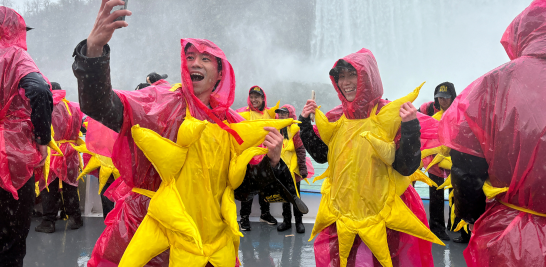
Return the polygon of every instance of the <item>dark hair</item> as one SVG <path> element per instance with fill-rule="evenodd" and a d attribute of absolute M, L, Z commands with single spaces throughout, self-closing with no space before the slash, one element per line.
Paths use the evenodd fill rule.
<path fill-rule="evenodd" d="M 223 66 L 221 58 L 215 57 L 217 61 L 218 68 L 218 72 L 220 72 L 221 71 Z M 193 44 L 191 43 L 187 43 L 185 47 L 184 48 L 184 53 L 188 53 L 187 52 L 192 45 L 193 47 Z"/>
<path fill-rule="evenodd" d="M 147 87 L 151 85 L 148 83 L 140 83 L 135 89 L 135 90 L 139 90 Z"/>
<path fill-rule="evenodd" d="M 334 68 L 330 70 L 329 75 L 333 76 L 336 84 L 338 83 L 339 76 L 339 72 L 340 72 L 344 69 L 346 69 L 350 71 L 356 71 L 356 69 L 351 64 L 346 61 L 342 59 L 340 59 Z"/>
<path fill-rule="evenodd" d="M 151 72 L 153 73 L 148 74 L 147 79 L 148 77 L 151 84 L 152 84 L 162 79 L 167 78 L 155 72 Z M 166 76 L 168 75 L 163 75 Z"/>
<path fill-rule="evenodd" d="M 51 82 L 52 90 L 60 90 L 62 89 L 60 84 L 56 82 Z"/>
<path fill-rule="evenodd" d="M 217 61 L 217 66 L 218 72 L 221 72 L 223 66 L 221 58 L 217 57 L 215 57 Z M 192 45 L 193 47 L 193 44 L 191 43 L 187 43 L 184 48 L 184 53 L 188 53 L 187 52 Z M 217 81 L 214 87 L 213 92 L 216 90 L 218 85 L 219 85 L 220 81 L 221 80 Z"/>

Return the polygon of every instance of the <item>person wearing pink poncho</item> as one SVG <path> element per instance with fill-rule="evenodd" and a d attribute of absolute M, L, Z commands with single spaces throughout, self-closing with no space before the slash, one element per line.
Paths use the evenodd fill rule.
<path fill-rule="evenodd" d="M 33 175 L 35 168 L 43 166 L 47 156 L 47 145 L 51 139 L 51 114 L 53 107 L 53 100 L 49 85 L 27 51 L 26 32 L 32 28 L 27 27 L 22 16 L 12 9 L 0 5 L 0 67 L 1 71 L 0 98 L 0 247 L 0 266 L 23 266 L 23 259 L 26 253 L 26 238 L 30 229 L 31 215 L 35 199 L 35 181 Z"/>
<path fill-rule="evenodd" d="M 78 107 L 74 105 L 65 99 L 66 91 L 61 89 L 60 83 L 52 82 L 53 98 L 52 126 L 54 131 L 54 139 L 63 153 L 63 157 L 57 156 L 51 156 L 50 169 L 47 182 L 41 176 L 38 185 L 42 196 L 43 216 L 42 222 L 34 228 L 36 232 L 52 233 L 55 232 L 55 221 L 60 207 L 64 211 L 68 217 L 68 223 L 67 227 L 71 229 L 79 229 L 83 224 L 79 203 L 78 182 L 80 156 L 78 152 L 73 148 L 71 144 L 76 144 L 82 124 L 82 115 Z"/>
<path fill-rule="evenodd" d="M 129 26 L 126 21 L 114 21 L 115 17 L 132 14 L 127 10 L 119 10 L 110 14 L 114 6 L 124 4 L 121 0 L 103 0 L 93 29 L 87 40 L 80 42 L 74 51 L 75 60 L 72 68 L 77 79 L 81 109 L 86 114 L 119 134 L 113 148 L 112 160 L 121 175 L 110 187 L 105 194 L 117 203 L 105 220 L 106 228 L 95 244 L 88 266 L 116 266 L 128 260 L 124 254 L 147 213 L 152 202 L 149 196 L 138 192 L 156 192 L 162 183 L 160 173 L 136 144 L 131 133 L 133 126 L 146 128 L 172 143 L 178 141 L 180 126 L 190 117 L 189 123 L 197 120 L 217 130 L 206 130 L 198 140 L 200 147 L 215 158 L 204 159 L 196 155 L 192 156 L 211 163 L 207 168 L 194 168 L 195 178 L 177 179 L 183 186 L 177 188 L 189 191 L 178 194 L 181 202 L 186 203 L 185 211 L 201 229 L 203 251 L 213 251 L 208 254 L 196 254 L 183 248 L 171 246 L 171 250 L 152 251 L 143 246 L 138 256 L 146 255 L 145 266 L 167 266 L 172 256 L 183 255 L 179 260 L 193 259 L 193 266 L 233 266 L 238 264 L 236 257 L 239 236 L 225 229 L 233 229 L 233 224 L 226 222 L 236 222 L 236 217 L 225 218 L 220 211 L 223 206 L 223 194 L 230 185 L 223 179 L 227 174 L 224 167 L 229 165 L 230 152 L 222 142 L 226 137 L 240 144 L 244 141 L 229 125 L 242 122 L 243 118 L 230 108 L 233 102 L 235 93 L 235 74 L 223 51 L 211 41 L 200 39 L 181 39 L 181 70 L 182 82 L 170 88 L 163 83 L 155 84 L 138 91 L 113 91 L 110 79 L 110 49 L 108 43 L 116 29 Z M 259 190 L 272 185 L 280 179 L 291 180 L 291 173 L 280 158 L 283 137 L 276 128 L 264 127 L 268 132 L 263 143 L 269 149 L 265 157 L 255 165 L 247 164 L 243 183 L 233 190 L 236 197 L 242 187 Z M 297 197 L 282 195 L 286 198 L 305 206 Z M 244 185 L 253 181 L 259 186 Z M 232 196 L 226 204 L 235 203 Z M 218 133 L 218 138 L 212 138 L 211 133 Z M 206 203 L 206 209 L 198 203 Z"/>
<path fill-rule="evenodd" d="M 546 116 L 543 110 L 546 87 L 546 0 L 536 0 L 513 20 L 504 33 L 500 42 L 511 60 L 474 81 L 461 93 L 443 116 L 439 127 L 440 141 L 451 149 L 452 167 L 452 183 L 454 191 L 455 214 L 469 224 L 474 224 L 471 239 L 463 255 L 469 267 L 500 266 L 546 266 L 546 194 L 544 190 L 546 153 Z"/>

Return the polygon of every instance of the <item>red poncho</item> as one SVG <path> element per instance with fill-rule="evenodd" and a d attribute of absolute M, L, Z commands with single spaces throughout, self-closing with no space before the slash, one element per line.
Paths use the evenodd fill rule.
<path fill-rule="evenodd" d="M 236 112 L 240 113 L 241 112 L 252 111 L 257 112 L 261 114 L 266 110 L 270 108 L 268 107 L 267 102 L 267 96 L 264 90 L 260 87 L 256 85 L 254 86 L 252 86 L 249 90 L 249 94 L 247 100 L 247 105 L 248 106 L 237 109 Z M 250 93 L 256 88 L 262 89 L 262 91 L 264 95 L 264 103 L 263 101 L 264 108 L 261 110 L 254 108 L 250 100 Z"/>
<path fill-rule="evenodd" d="M 54 132 L 54 139 L 59 145 L 59 147 L 63 153 L 64 157 L 54 156 L 51 157 L 50 170 L 47 182 L 47 186 L 57 177 L 66 183 L 73 186 L 78 186 L 77 178 L 79 174 L 79 153 L 72 147 L 71 143 L 75 145 L 77 139 L 78 139 L 82 121 L 82 114 L 79 109 L 79 105 L 75 105 L 65 100 L 66 91 L 62 90 L 53 90 L 53 100 L 52 125 Z M 40 191 L 47 187 L 45 182 L 40 176 Z"/>
<path fill-rule="evenodd" d="M 42 159 L 36 148 L 33 131 L 33 126 L 30 119 L 31 109 L 29 101 L 26 97 L 24 89 L 18 86 L 21 79 L 28 74 L 34 72 L 40 72 L 38 68 L 26 50 L 26 24 L 22 17 L 12 9 L 0 5 L 0 67 L 1 71 L 0 118 L 0 187 L 12 193 L 14 198 L 18 199 L 17 190 L 23 186 L 33 175 L 34 168 Z"/>
<path fill-rule="evenodd" d="M 546 152 L 546 116 L 543 110 L 546 88 L 546 0 L 536 0 L 512 21 L 506 30 L 501 41 L 511 61 L 491 71 L 470 84 L 457 98 L 444 115 L 440 124 L 440 138 L 444 145 L 461 152 L 484 158 L 488 164 L 489 179 L 493 187 L 502 188 L 507 187 L 508 191 L 500 194 L 487 204 L 485 213 L 476 221 L 472 237 L 468 246 L 464 253 L 468 266 L 546 266 L 546 218 L 519 211 L 502 204 L 499 201 L 532 210 L 546 215 L 546 195 L 544 191 Z"/>
<path fill-rule="evenodd" d="M 104 266 L 117 265 L 129 243 L 146 213 L 150 198 L 131 191 L 133 187 L 156 191 L 161 183 L 161 178 L 151 163 L 133 141 L 131 133 L 131 126 L 138 124 L 142 127 L 150 129 L 164 137 L 176 142 L 178 130 L 185 117 L 186 107 L 190 110 L 192 116 L 200 120 L 207 120 L 228 127 L 220 121 L 226 120 L 231 123 L 243 121 L 239 115 L 229 108 L 233 102 L 235 91 L 235 78 L 233 70 L 223 51 L 210 41 L 199 39 L 181 39 L 181 45 L 182 87 L 172 92 L 165 84 L 156 84 L 138 91 L 116 91 L 124 106 L 123 126 L 115 143 L 112 158 L 121 175 L 110 187 L 106 193 L 116 204 L 115 208 L 110 212 L 105 221 L 107 227 L 99 238 L 92 253 L 88 266 Z M 192 83 L 186 63 L 184 48 L 188 42 L 193 44 L 201 53 L 206 52 L 222 60 L 222 79 L 212 94 L 210 100 L 211 109 L 204 105 L 193 93 Z M 168 265 L 168 252 L 164 252 L 150 261 L 146 266 L 159 266 Z M 231 133 L 230 129 L 224 127 L 226 131 Z"/>

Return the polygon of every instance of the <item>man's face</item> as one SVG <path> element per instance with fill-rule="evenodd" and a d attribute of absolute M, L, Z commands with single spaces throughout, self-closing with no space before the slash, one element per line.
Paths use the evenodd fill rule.
<path fill-rule="evenodd" d="M 444 111 L 447 110 L 450 106 L 452 101 L 451 97 L 446 98 L 442 97 L 438 97 L 438 101 L 441 107 Z"/>
<path fill-rule="evenodd" d="M 355 99 L 357 90 L 357 81 L 358 79 L 356 70 L 351 70 L 343 68 L 339 73 L 338 84 L 338 85 L 340 89 L 345 97 L 347 101 L 351 102 Z"/>
<path fill-rule="evenodd" d="M 289 113 L 287 112 L 279 112 L 278 115 L 279 119 L 288 119 L 289 117 Z"/>
<path fill-rule="evenodd" d="M 256 93 L 250 93 L 249 97 L 250 99 L 250 101 L 253 107 L 257 109 L 260 109 L 264 100 L 263 96 L 260 95 Z"/>
<path fill-rule="evenodd" d="M 222 73 L 218 71 L 218 63 L 215 57 L 207 53 L 201 53 L 193 46 L 191 46 L 186 53 L 186 63 L 191 77 L 194 90 L 194 94 L 199 97 L 199 95 L 206 94 L 210 94 L 213 90 L 215 85 L 222 77 Z"/>

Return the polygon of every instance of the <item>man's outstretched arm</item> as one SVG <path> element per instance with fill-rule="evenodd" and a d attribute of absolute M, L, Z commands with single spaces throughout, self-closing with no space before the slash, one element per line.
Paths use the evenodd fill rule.
<path fill-rule="evenodd" d="M 81 111 L 96 120 L 115 131 L 119 132 L 123 122 L 123 106 L 118 96 L 113 92 L 110 77 L 110 49 L 108 45 L 105 45 L 101 56 L 91 58 L 86 56 L 87 50 L 87 39 L 78 44 L 73 53 L 75 60 L 72 67 L 78 82 L 78 93 Z"/>
<path fill-rule="evenodd" d="M 125 4 L 122 0 L 102 0 L 98 14 L 92 30 L 87 39 L 78 44 L 74 52 L 75 61 L 73 65 L 73 71 L 78 81 L 79 100 L 82 112 L 115 131 L 119 132 L 123 122 L 123 106 L 119 98 L 112 90 L 110 75 L 110 66 L 109 62 L 110 50 L 108 43 L 112 37 L 115 30 L 128 26 L 128 23 L 124 21 L 115 21 L 116 17 L 132 15 L 129 10 L 119 10 L 112 12 L 114 7 Z"/>

